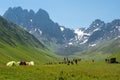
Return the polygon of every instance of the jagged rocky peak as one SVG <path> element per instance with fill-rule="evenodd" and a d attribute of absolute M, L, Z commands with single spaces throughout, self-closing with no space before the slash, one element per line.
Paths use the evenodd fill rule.
<path fill-rule="evenodd" d="M 37 13 L 35 14 L 41 17 L 48 18 L 49 18 L 49 14 L 44 10 L 43 9 L 39 9 Z"/>
<path fill-rule="evenodd" d="M 101 19 L 96 19 L 95 22 L 94 20 L 90 26 L 97 27 L 101 27 L 104 23 L 105 25 L 104 21 L 99 20 Z"/>
<path fill-rule="evenodd" d="M 16 7 L 12 8 L 10 7 L 4 14 L 3 16 L 7 19 L 21 26 L 25 27 L 25 28 L 30 30 L 31 29 L 29 28 L 34 26 L 34 24 L 38 24 L 38 23 L 42 24 L 44 22 L 44 24 L 47 24 L 45 22 L 48 21 L 49 21 L 49 17 L 48 13 L 44 10 L 43 9 L 39 9 L 36 13 L 31 9 L 28 11 L 27 9 L 23 9 L 20 7 Z"/>
<path fill-rule="evenodd" d="M 117 29 L 118 25 L 120 28 L 120 19 L 116 19 L 114 20 L 110 23 L 113 29 L 115 26 Z"/>
<path fill-rule="evenodd" d="M 35 12 L 31 9 L 30 8 L 29 14 L 31 15 L 35 15 Z"/>
<path fill-rule="evenodd" d="M 92 23 L 85 32 L 90 33 L 92 33 L 100 29 L 104 26 L 105 26 L 105 25 L 104 21 L 99 20 L 101 19 L 96 19 L 96 20 L 92 22 Z"/>

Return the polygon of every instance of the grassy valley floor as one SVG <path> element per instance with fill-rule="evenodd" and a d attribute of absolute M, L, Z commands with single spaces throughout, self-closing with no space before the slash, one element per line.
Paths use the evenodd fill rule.
<path fill-rule="evenodd" d="M 90 62 L 80 62 L 80 63 L 76 65 L 77 64 L 72 65 L 60 64 L 44 65 L 27 66 L 17 66 L 15 67 L 16 66 L 10 67 L 4 66 L 0 66 L 0 80 L 120 80 L 120 64 L 110 64 L 106 63 Z"/>

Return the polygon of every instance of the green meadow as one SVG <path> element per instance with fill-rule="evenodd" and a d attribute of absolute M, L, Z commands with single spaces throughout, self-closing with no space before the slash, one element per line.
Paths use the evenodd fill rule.
<path fill-rule="evenodd" d="M 4 65 L 0 66 L 0 80 L 120 80 L 120 64 L 110 64 L 103 62 L 80 62 L 77 64 L 72 65 L 62 64 L 56 64 L 48 65 L 44 64 L 38 65 L 37 64 L 34 66 L 16 66 L 8 67 Z"/>

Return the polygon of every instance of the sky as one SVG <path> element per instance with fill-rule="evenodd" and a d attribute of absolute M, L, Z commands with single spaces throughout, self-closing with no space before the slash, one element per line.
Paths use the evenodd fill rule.
<path fill-rule="evenodd" d="M 29 9 L 27 10 L 33 9 L 36 13 L 40 8 L 46 10 L 49 14 L 50 17 L 53 21 L 58 23 L 59 25 L 64 26 L 68 28 L 77 29 L 75 28 L 87 27 L 96 19 L 100 19 L 106 22 L 110 22 L 115 19 L 120 19 L 120 0 L 0 0 L 0 15 L 3 15 L 8 8 L 11 7 L 16 7 L 20 6 L 24 9 Z"/>

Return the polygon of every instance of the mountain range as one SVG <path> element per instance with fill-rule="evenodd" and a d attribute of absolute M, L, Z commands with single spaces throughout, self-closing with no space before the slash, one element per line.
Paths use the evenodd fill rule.
<path fill-rule="evenodd" d="M 50 18 L 48 14 L 45 10 L 41 9 L 39 9 L 36 13 L 32 10 L 23 9 L 20 7 L 16 7 L 12 8 L 10 7 L 5 13 L 3 16 L 7 19 L 19 25 L 25 29 L 30 33 L 32 34 L 45 45 L 50 49 L 54 51 L 55 50 L 60 46 L 57 45 L 61 45 L 64 44 L 74 37 L 76 35 L 73 30 L 72 30 L 68 28 L 63 27 L 65 26 L 61 26 L 57 23 L 53 22 Z"/>
<path fill-rule="evenodd" d="M 35 63 L 42 63 L 46 62 L 50 60 L 54 60 L 56 59 L 57 61 L 57 56 L 53 53 L 46 47 L 37 39 L 35 37 L 25 30 L 17 25 L 7 20 L 0 16 L 0 64 L 4 64 L 8 62 L 9 61 L 13 60 L 18 61 L 35 61 Z"/>
<path fill-rule="evenodd" d="M 61 26 L 57 23 L 53 22 L 50 18 L 49 14 L 44 10 L 43 9 L 39 9 L 36 13 L 32 10 L 22 9 L 21 7 L 17 7 L 11 8 L 11 7 L 4 13 L 3 17 L 7 19 L 8 20 L 12 21 L 12 22 L 17 24 L 22 27 L 26 30 L 33 35 L 46 46 L 53 51 L 60 55 L 71 55 L 77 52 L 84 51 L 87 49 L 90 49 L 94 47 L 101 46 L 100 43 L 102 43 L 107 42 L 112 40 L 117 39 L 120 37 L 120 19 L 116 19 L 110 22 L 106 23 L 103 21 L 99 19 L 97 19 L 90 24 L 91 25 L 86 28 L 81 28 L 73 30 L 74 29 L 67 28 L 63 26 Z"/>

